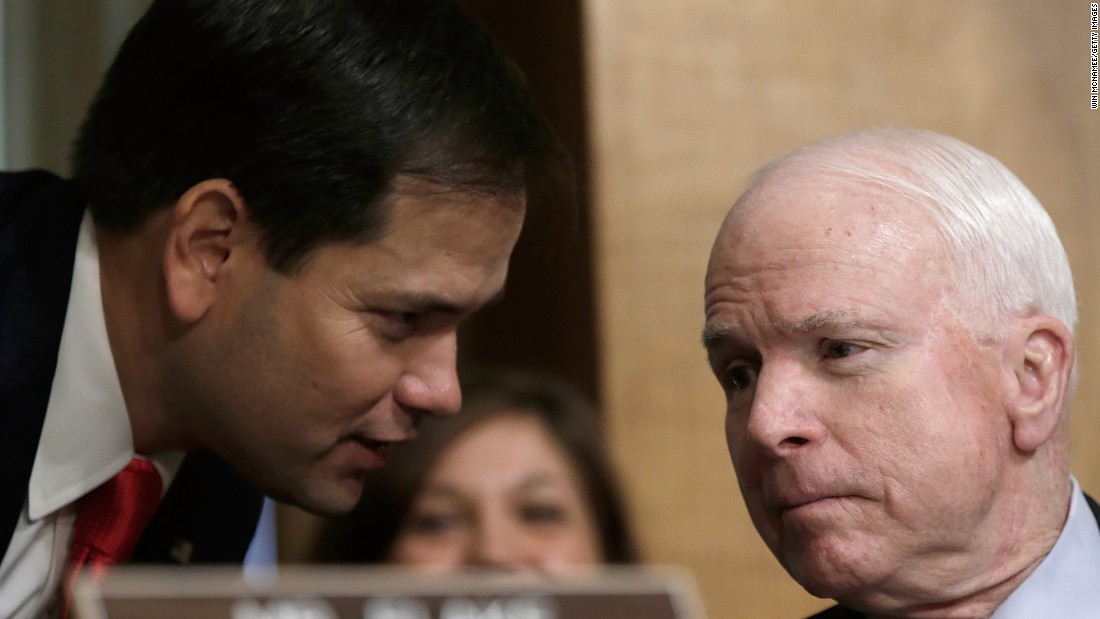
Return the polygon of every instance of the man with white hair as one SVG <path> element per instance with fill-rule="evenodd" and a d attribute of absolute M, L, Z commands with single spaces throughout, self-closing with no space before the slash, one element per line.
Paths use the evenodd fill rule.
<path fill-rule="evenodd" d="M 798 150 L 761 169 L 726 217 L 712 252 L 706 278 L 704 345 L 727 400 L 726 435 L 741 490 L 756 529 L 787 571 L 809 592 L 841 603 L 816 617 L 978 618 L 1097 617 L 1100 609 L 1100 510 L 1070 474 L 1069 405 L 1073 383 L 1075 298 L 1068 260 L 1050 218 L 1027 188 L 996 159 L 955 139 L 918 129 L 877 129 L 834 138 Z"/>

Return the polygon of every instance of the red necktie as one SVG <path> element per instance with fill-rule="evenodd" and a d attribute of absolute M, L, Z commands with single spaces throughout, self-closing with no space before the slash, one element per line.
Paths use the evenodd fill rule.
<path fill-rule="evenodd" d="M 88 568 L 100 576 L 108 566 L 128 561 L 144 529 L 156 510 L 162 491 L 162 481 L 154 465 L 148 460 L 135 456 L 124 469 L 85 496 L 81 502 L 73 533 L 73 540 L 70 552 L 64 592 L 64 616 L 68 617 L 74 577 L 83 568 Z"/>

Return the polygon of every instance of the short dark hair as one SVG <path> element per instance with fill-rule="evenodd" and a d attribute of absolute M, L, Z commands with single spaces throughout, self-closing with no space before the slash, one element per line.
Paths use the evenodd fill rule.
<path fill-rule="evenodd" d="M 513 196 L 566 179 L 568 166 L 558 141 L 534 106 L 517 69 L 467 16 L 449 0 L 156 0 L 124 41 L 81 127 L 73 152 L 74 177 L 99 225 L 121 231 L 139 226 L 150 213 L 174 203 L 192 185 L 210 178 L 227 178 L 238 188 L 262 233 L 269 263 L 282 272 L 292 271 L 315 246 L 328 241 L 370 242 L 385 233 L 389 211 L 386 200 L 397 176 L 411 176 L 458 191 Z"/>
<path fill-rule="evenodd" d="M 424 419 L 418 439 L 392 450 L 386 466 L 368 474 L 360 503 L 350 514 L 328 520 L 322 530 L 314 559 L 320 562 L 381 564 L 388 561 L 399 533 L 417 495 L 445 449 L 474 426 L 503 414 L 529 415 L 540 421 L 563 449 L 583 486 L 583 498 L 594 519 L 603 562 L 613 564 L 634 564 L 640 559 L 617 479 L 606 452 L 603 436 L 591 405 L 573 388 L 548 376 L 512 370 L 484 372 L 463 380 L 462 387 L 464 401 L 461 413 L 454 417 Z"/>

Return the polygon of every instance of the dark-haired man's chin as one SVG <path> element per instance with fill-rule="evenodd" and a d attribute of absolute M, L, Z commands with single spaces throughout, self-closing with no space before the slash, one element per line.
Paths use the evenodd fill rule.
<path fill-rule="evenodd" d="M 351 477 L 339 480 L 312 481 L 302 487 L 291 490 L 283 489 L 262 489 L 268 496 L 279 502 L 293 505 L 318 516 L 336 516 L 348 513 L 355 507 L 361 497 L 363 486 L 363 477 Z"/>

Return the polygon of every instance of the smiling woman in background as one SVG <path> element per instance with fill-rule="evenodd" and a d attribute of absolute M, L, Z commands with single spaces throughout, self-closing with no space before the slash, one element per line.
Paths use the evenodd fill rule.
<path fill-rule="evenodd" d="M 330 521 L 322 533 L 317 559 L 323 562 L 341 563 L 398 564 L 435 572 L 471 567 L 520 569 L 533 568 L 557 573 L 596 564 L 637 562 L 637 553 L 593 411 L 584 399 L 558 382 L 539 376 L 519 373 L 485 374 L 463 384 L 464 407 L 458 417 L 424 419 L 418 439 L 393 449 L 386 467 L 369 474 L 361 501 L 353 514 Z"/>

